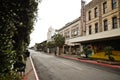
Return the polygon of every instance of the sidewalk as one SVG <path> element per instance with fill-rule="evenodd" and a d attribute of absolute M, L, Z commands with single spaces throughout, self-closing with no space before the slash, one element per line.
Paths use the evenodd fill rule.
<path fill-rule="evenodd" d="M 78 57 L 80 56 L 74 55 L 62 54 L 58 56 L 64 58 L 78 61 L 83 62 L 89 63 L 93 64 L 107 67 L 120 69 L 120 65 L 115 65 L 105 63 L 97 61 L 98 60 L 96 60 L 82 59 Z M 118 62 L 119 64 L 120 64 L 120 62 Z"/>
<path fill-rule="evenodd" d="M 36 76 L 37 76 L 34 70 L 34 68 L 31 57 L 29 57 L 26 62 L 26 70 L 24 78 L 21 80 L 40 80 L 38 79 L 37 78 Z"/>

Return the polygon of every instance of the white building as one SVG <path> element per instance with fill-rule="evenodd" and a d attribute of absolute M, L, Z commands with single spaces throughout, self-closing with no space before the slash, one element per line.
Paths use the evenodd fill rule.
<path fill-rule="evenodd" d="M 47 37 L 47 42 L 51 41 L 52 39 L 53 34 L 54 36 L 55 30 L 55 29 L 51 27 L 48 28 Z"/>

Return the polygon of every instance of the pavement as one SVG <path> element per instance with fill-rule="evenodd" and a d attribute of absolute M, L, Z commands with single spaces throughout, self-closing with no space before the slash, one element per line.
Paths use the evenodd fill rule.
<path fill-rule="evenodd" d="M 26 65 L 25 76 L 21 79 L 24 80 L 39 80 L 38 76 L 35 69 L 31 56 L 28 58 L 27 57 Z"/>
<path fill-rule="evenodd" d="M 76 60 L 76 61 L 85 62 L 85 63 L 91 63 L 91 64 L 100 65 L 100 66 L 110 67 L 110 68 L 116 68 L 116 69 L 120 69 L 120 62 L 108 62 L 108 61 L 105 62 L 105 61 L 104 62 L 102 60 L 99 60 L 99 61 L 98 60 L 83 59 L 83 58 L 81 58 L 78 56 L 76 55 L 61 54 L 61 55 L 59 55 L 59 57 L 66 58 L 66 59 Z M 115 65 L 114 63 L 116 63 Z M 114 64 L 114 65 L 113 65 Z"/>

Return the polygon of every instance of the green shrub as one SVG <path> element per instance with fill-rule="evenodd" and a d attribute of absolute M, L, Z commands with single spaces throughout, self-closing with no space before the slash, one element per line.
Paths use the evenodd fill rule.
<path fill-rule="evenodd" d="M 105 57 L 107 55 L 110 61 L 114 61 L 115 59 L 111 56 L 112 54 L 113 48 L 111 46 L 107 46 L 106 48 L 105 46 Z"/>
<path fill-rule="evenodd" d="M 4 73 L 0 74 L 0 80 L 21 80 L 20 76 L 17 74 L 17 72 L 12 71 L 8 73 Z"/>

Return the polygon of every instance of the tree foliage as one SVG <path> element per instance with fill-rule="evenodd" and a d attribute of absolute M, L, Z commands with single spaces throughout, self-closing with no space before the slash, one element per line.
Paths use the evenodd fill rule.
<path fill-rule="evenodd" d="M 54 48 L 55 46 L 55 42 L 54 41 L 51 41 L 47 42 L 47 47 L 50 48 Z"/>
<path fill-rule="evenodd" d="M 19 53 L 23 53 L 26 47 L 29 45 L 30 41 L 30 33 L 32 32 L 34 23 L 36 19 L 37 13 L 38 0 L 0 0 L 0 66 L 1 64 L 0 69 L 0 74 L 5 73 L 10 71 L 15 59 L 16 55 Z"/>
<path fill-rule="evenodd" d="M 35 45 L 37 50 L 42 50 L 43 52 L 46 48 L 46 46 L 47 42 L 45 41 L 44 41 L 40 43 L 36 43 Z"/>
<path fill-rule="evenodd" d="M 60 34 L 55 34 L 54 40 L 55 42 L 55 46 L 58 47 L 62 47 L 63 46 L 65 42 L 65 38 Z"/>

